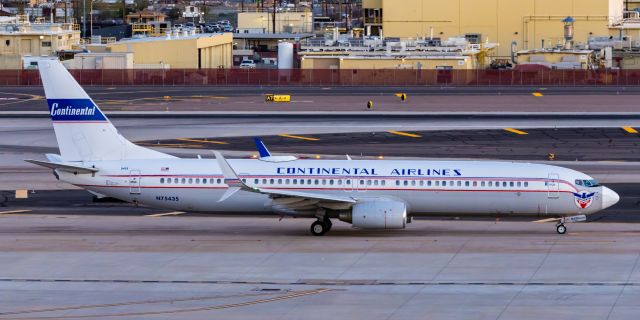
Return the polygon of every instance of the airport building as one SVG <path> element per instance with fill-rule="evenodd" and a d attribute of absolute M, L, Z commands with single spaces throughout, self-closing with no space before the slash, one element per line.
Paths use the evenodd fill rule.
<path fill-rule="evenodd" d="M 313 32 L 313 13 L 309 10 L 290 10 L 278 11 L 275 15 L 275 31 L 273 25 L 274 14 L 270 12 L 257 10 L 259 11 L 241 12 L 238 13 L 238 24 L 237 33 L 309 33 Z"/>
<path fill-rule="evenodd" d="M 35 64 L 37 59 L 43 57 L 55 56 L 57 52 L 71 50 L 75 47 L 80 44 L 80 35 L 79 26 L 75 24 L 53 23 L 30 23 L 18 16 L 4 18 L 0 22 L 0 69 L 18 69 L 29 68 L 30 64 Z"/>
<path fill-rule="evenodd" d="M 365 30 L 367 34 L 413 39 L 420 38 L 431 38 L 446 39 L 450 37 L 463 36 L 473 43 L 493 42 L 500 44 L 496 55 L 507 58 L 514 51 L 553 47 L 563 43 L 562 20 L 569 16 L 575 18 L 575 44 L 586 44 L 590 36 L 618 36 L 625 33 L 636 39 L 640 39 L 640 24 L 632 20 L 637 13 L 625 11 L 625 0 L 619 0 L 452 0 L 448 1 L 428 0 L 403 0 L 400 6 L 398 1 L 386 0 L 363 0 Z"/>
<path fill-rule="evenodd" d="M 150 37 L 125 40 L 105 45 L 109 52 L 129 52 L 133 53 L 134 64 L 139 67 L 145 65 L 150 68 L 159 68 L 163 69 L 170 68 L 195 69 L 210 68 L 231 68 L 233 60 L 232 56 L 233 38 L 231 33 L 213 34 L 201 34 L 191 33 L 187 34 L 177 32 L 163 37 Z"/>

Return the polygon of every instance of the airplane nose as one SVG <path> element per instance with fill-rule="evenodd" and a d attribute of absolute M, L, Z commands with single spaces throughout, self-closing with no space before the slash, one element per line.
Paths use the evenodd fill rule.
<path fill-rule="evenodd" d="M 620 198 L 620 196 L 615 192 L 609 188 L 607 187 L 603 187 L 602 192 L 602 209 L 605 209 L 614 205 L 619 202 Z"/>

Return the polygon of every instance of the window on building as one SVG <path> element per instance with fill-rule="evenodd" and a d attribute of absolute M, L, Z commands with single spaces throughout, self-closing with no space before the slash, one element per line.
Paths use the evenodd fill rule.
<path fill-rule="evenodd" d="M 9 40 L 5 40 L 5 44 L 6 46 L 10 46 L 11 45 L 11 41 Z"/>
<path fill-rule="evenodd" d="M 44 47 L 51 47 L 51 41 L 43 41 L 42 43 L 41 41 L 41 46 Z"/>

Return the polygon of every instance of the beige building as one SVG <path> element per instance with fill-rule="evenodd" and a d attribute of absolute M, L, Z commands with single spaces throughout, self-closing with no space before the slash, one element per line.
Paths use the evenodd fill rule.
<path fill-rule="evenodd" d="M 268 12 L 238 12 L 238 33 L 313 33 L 313 13 L 309 10 L 303 11 L 287 11 L 277 12 L 276 17 L 276 28 L 274 32 L 273 27 L 273 14 Z"/>
<path fill-rule="evenodd" d="M 105 45 L 112 52 L 129 52 L 133 53 L 133 63 L 138 66 L 145 65 L 152 65 L 164 68 L 168 67 L 173 68 L 196 69 L 207 68 L 228 68 L 232 67 L 232 54 L 233 40 L 231 32 L 222 34 L 199 34 L 183 35 L 167 37 L 152 37 L 126 40 Z"/>
<path fill-rule="evenodd" d="M 80 32 L 75 24 L 59 24 L 43 23 L 39 24 L 6 22 L 0 24 L 0 69 L 23 69 L 25 58 L 48 56 L 54 56 L 60 51 L 73 50 L 80 42 Z"/>
<path fill-rule="evenodd" d="M 632 25 L 621 27 L 625 14 L 625 0 L 447 0 L 402 0 L 401 6 L 398 0 L 363 0 L 365 20 L 365 28 L 373 34 L 381 33 L 386 37 L 416 38 L 425 37 L 432 37 L 444 39 L 454 36 L 465 36 L 469 39 L 478 43 L 487 41 L 499 43 L 498 55 L 505 57 L 511 55 L 511 44 L 515 42 L 515 50 L 541 48 L 543 40 L 546 47 L 555 46 L 563 41 L 563 24 L 561 20 L 570 15 L 575 19 L 575 44 L 586 43 L 589 35 L 618 35 L 621 28 L 628 33 L 637 34 L 639 29 Z"/>

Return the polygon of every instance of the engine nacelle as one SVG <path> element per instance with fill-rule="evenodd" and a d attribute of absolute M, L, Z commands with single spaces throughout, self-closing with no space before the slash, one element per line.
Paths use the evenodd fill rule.
<path fill-rule="evenodd" d="M 402 202 L 391 200 L 377 200 L 373 201 L 366 201 L 353 205 L 351 212 L 340 214 L 339 219 L 346 222 L 352 223 L 353 227 L 364 229 L 405 229 L 407 221 L 407 212 L 406 205 Z"/>

